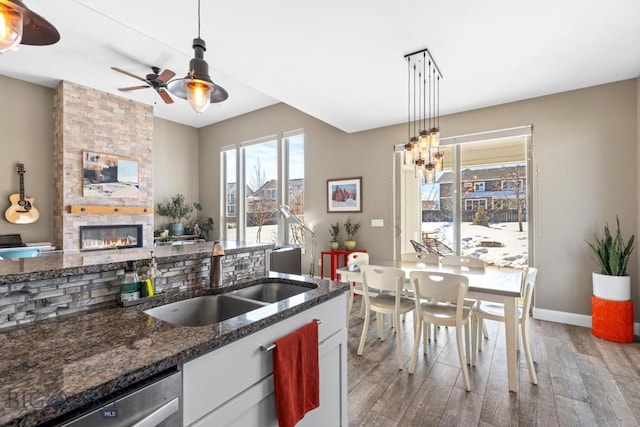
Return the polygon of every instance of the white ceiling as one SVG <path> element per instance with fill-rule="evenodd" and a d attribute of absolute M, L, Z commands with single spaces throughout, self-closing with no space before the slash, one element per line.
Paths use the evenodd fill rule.
<path fill-rule="evenodd" d="M 640 76 L 640 0 L 547 0 L 525 1 L 503 0 L 395 0 L 334 0 L 312 1 L 290 0 L 202 0 L 201 36 L 207 43 L 206 57 L 212 78 L 229 92 L 229 99 L 198 115 L 190 109 L 186 101 L 174 97 L 176 103 L 166 106 L 152 89 L 120 93 L 117 88 L 143 83 L 109 69 L 112 65 L 144 77 L 151 65 L 176 71 L 176 77 L 184 77 L 192 54 L 191 41 L 197 34 L 197 1 L 137 0 L 26 0 L 27 5 L 57 27 L 62 40 L 53 46 L 24 46 L 0 56 L 0 74 L 53 88 L 62 79 L 153 105 L 156 116 L 198 128 L 280 102 L 285 103 L 349 133 L 406 121 L 407 90 L 405 54 L 428 47 L 444 76 L 440 86 L 440 111 L 442 115 Z"/>

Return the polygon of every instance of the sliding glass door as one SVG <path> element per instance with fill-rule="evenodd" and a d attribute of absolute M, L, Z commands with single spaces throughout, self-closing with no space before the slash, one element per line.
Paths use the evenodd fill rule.
<path fill-rule="evenodd" d="M 473 256 L 498 265 L 522 266 L 530 263 L 530 208 L 532 191 L 531 174 L 531 133 L 528 127 L 482 135 L 443 139 L 442 147 L 445 152 L 444 170 L 437 172 L 433 183 L 426 183 L 420 175 L 416 176 L 413 165 L 401 166 L 400 190 L 402 194 L 400 204 L 401 232 L 396 246 L 399 253 L 410 250 L 408 239 L 420 240 L 442 255 L 453 254 Z M 416 216 L 420 218 L 419 223 L 412 223 L 411 218 Z"/>

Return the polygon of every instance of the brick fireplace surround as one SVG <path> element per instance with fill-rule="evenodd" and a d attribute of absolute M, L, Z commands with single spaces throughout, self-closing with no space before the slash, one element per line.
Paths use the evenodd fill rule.
<path fill-rule="evenodd" d="M 54 90 L 54 184 L 55 191 L 54 208 L 54 244 L 57 249 L 74 250 L 80 249 L 79 226 L 127 224 L 143 224 L 143 247 L 153 247 L 153 214 L 126 215 L 120 214 L 71 214 L 68 210 L 69 205 L 88 205 L 142 207 L 153 206 L 153 112 L 151 106 L 69 82 L 63 81 Z M 140 198 L 134 199 L 84 198 L 82 188 L 82 151 L 120 155 L 139 159 L 139 186 Z"/>

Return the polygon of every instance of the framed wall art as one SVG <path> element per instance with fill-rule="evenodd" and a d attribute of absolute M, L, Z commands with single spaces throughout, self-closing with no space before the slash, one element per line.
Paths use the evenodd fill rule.
<path fill-rule="evenodd" d="M 139 198 L 139 160 L 134 158 L 115 155 L 83 151 L 83 197 L 135 198 Z"/>
<path fill-rule="evenodd" d="M 327 212 L 362 212 L 362 177 L 356 177 L 352 178 L 332 179 L 327 180 Z"/>

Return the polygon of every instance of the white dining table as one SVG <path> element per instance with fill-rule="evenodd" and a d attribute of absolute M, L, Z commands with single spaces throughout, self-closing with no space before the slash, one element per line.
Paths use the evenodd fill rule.
<path fill-rule="evenodd" d="M 469 279 L 469 290 L 466 298 L 504 304 L 505 318 L 505 333 L 507 357 L 508 387 L 511 392 L 517 392 L 518 378 L 517 351 L 517 329 L 516 306 L 518 299 L 523 296 L 523 284 L 522 269 L 489 266 L 484 269 L 441 265 L 387 260 L 370 260 L 370 264 L 390 266 L 402 269 L 408 277 L 411 271 L 427 271 L 451 273 L 463 275 Z M 342 267 L 335 270 L 339 280 L 343 282 L 362 282 L 362 277 L 359 269 L 351 270 L 347 267 Z"/>

